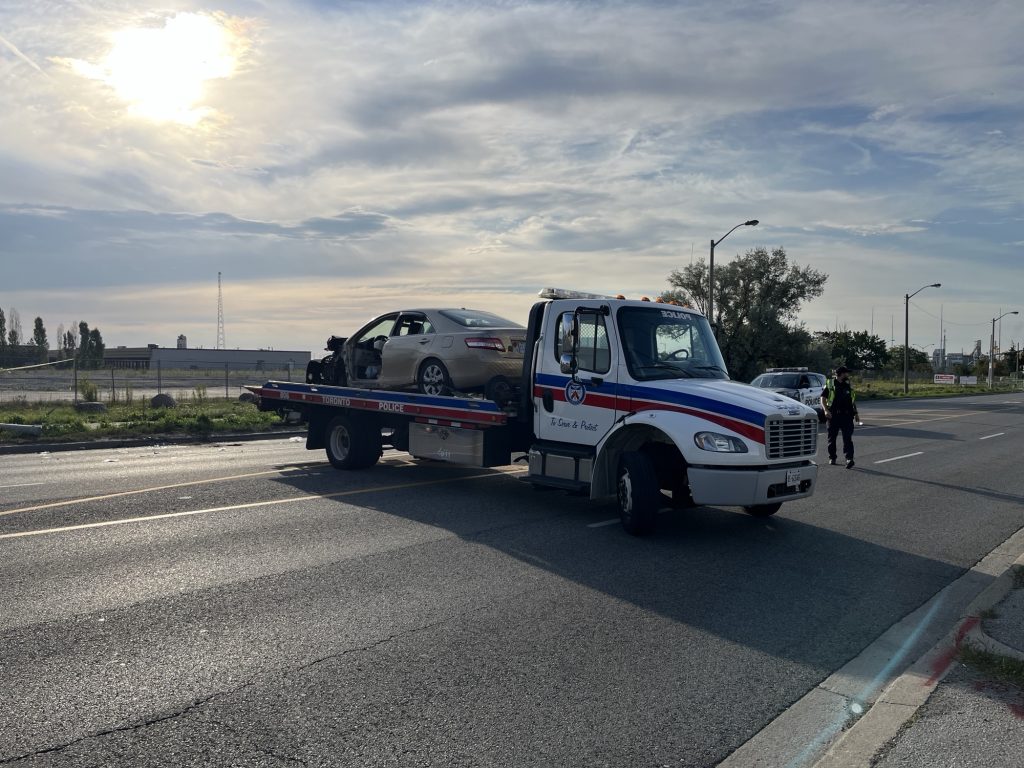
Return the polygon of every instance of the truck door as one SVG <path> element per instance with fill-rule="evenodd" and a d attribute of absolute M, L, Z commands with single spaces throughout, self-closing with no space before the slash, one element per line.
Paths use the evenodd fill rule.
<path fill-rule="evenodd" d="M 618 373 L 613 346 L 614 333 L 610 317 L 600 312 L 596 303 L 593 312 L 580 313 L 579 318 L 580 331 L 577 352 L 578 371 L 575 377 L 561 372 L 559 362 L 563 349 L 559 325 L 561 312 L 551 312 L 545 321 L 545 330 L 536 366 L 534 431 L 539 440 L 561 442 L 584 446 L 595 446 L 612 427 L 619 415 L 616 394 Z"/>

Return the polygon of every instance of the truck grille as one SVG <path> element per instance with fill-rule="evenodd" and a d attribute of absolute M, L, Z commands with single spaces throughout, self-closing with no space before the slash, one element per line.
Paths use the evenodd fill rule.
<path fill-rule="evenodd" d="M 818 421 L 815 416 L 809 418 L 785 420 L 778 418 L 769 418 L 766 423 L 766 454 L 769 459 L 811 456 L 816 455 L 817 449 Z"/>

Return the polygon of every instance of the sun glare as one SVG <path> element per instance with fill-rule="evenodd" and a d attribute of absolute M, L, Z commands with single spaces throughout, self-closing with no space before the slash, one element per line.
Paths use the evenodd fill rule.
<path fill-rule="evenodd" d="M 228 21 L 209 15 L 194 13 L 180 13 L 166 21 L 162 27 L 146 27 L 122 30 L 112 35 L 112 46 L 105 58 L 98 64 L 75 60 L 70 63 L 79 74 L 108 83 L 129 105 L 132 112 L 155 121 L 169 121 L 194 125 L 210 112 L 210 108 L 201 106 L 205 84 L 210 80 L 229 77 L 234 73 L 243 39 Z"/>

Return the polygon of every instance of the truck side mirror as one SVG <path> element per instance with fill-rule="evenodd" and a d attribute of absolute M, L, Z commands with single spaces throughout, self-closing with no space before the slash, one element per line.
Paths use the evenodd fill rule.
<path fill-rule="evenodd" d="M 578 369 L 578 364 L 576 358 L 577 346 L 579 335 L 579 328 L 578 319 L 574 312 L 565 312 L 561 314 L 559 326 L 562 353 L 560 357 L 560 369 L 562 373 L 575 375 Z"/>

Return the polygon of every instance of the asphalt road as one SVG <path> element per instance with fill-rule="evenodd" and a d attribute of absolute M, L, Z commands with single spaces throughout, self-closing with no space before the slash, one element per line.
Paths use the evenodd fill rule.
<path fill-rule="evenodd" d="M 122 766 L 707 766 L 722 760 L 891 627 L 1024 526 L 1024 395 L 862 405 L 856 469 L 822 466 L 816 496 L 788 504 L 767 522 L 733 509 L 704 508 L 663 514 L 652 537 L 632 539 L 618 527 L 613 506 L 553 492 L 537 492 L 519 481 L 521 467 L 475 471 L 388 455 L 372 470 L 340 474 L 296 440 L 0 456 L 0 766 Z"/>

